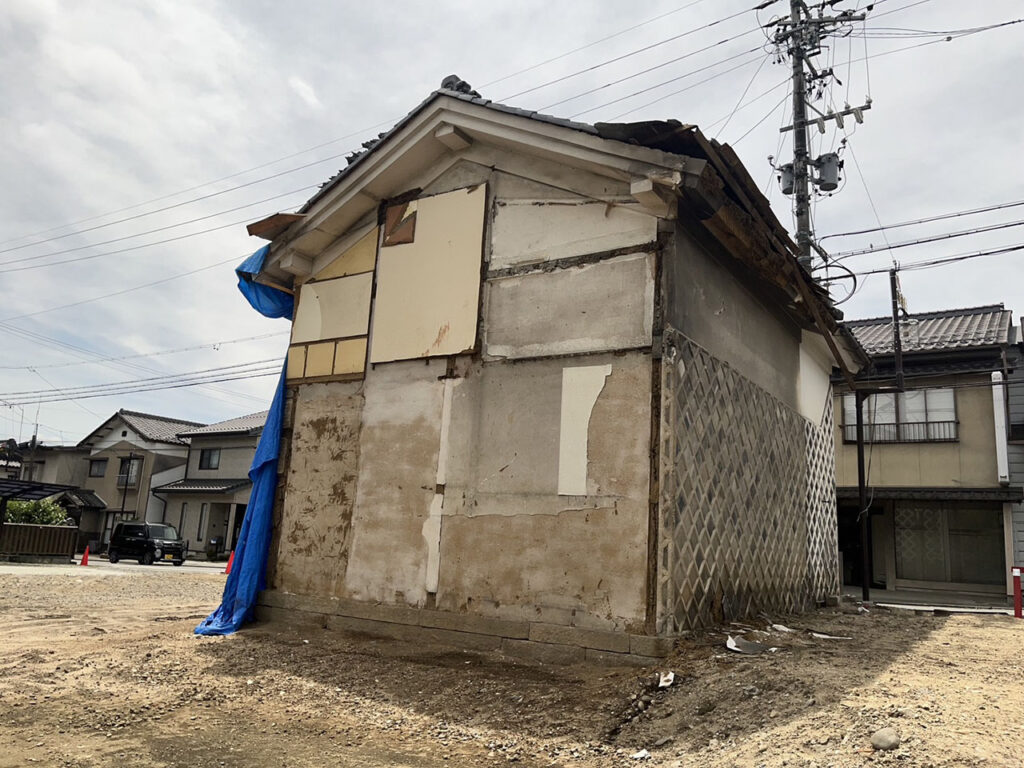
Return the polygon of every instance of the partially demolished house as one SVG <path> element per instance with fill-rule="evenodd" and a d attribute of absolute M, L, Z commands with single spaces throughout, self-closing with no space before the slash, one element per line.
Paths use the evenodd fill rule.
<path fill-rule="evenodd" d="M 272 243 L 258 281 L 294 291 L 296 302 L 287 366 L 287 396 L 268 579 L 257 613 L 265 618 L 308 611 L 321 624 L 403 635 L 417 624 L 463 644 L 576 658 L 589 653 L 657 654 L 678 631 L 764 609 L 799 610 L 838 592 L 830 372 L 848 354 L 827 298 L 796 263 L 794 246 L 732 150 L 677 122 L 586 125 L 495 104 L 453 77 L 328 182 L 298 214 L 275 214 L 249 228 Z"/>

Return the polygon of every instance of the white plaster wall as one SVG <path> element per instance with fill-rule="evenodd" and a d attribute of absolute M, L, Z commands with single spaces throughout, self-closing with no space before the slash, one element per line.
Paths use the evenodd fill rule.
<path fill-rule="evenodd" d="M 657 241 L 657 219 L 641 210 L 639 205 L 613 205 L 576 198 L 559 199 L 500 201 L 495 205 L 492 234 L 491 269 L 498 269 L 629 247 Z"/>
<path fill-rule="evenodd" d="M 817 426 L 821 425 L 827 407 L 831 407 L 831 398 L 830 377 L 832 366 L 825 340 L 820 335 L 805 330 L 802 334 L 799 356 L 799 368 L 797 394 L 797 409 L 803 417 Z"/>
<path fill-rule="evenodd" d="M 488 280 L 487 291 L 484 357 L 509 359 L 603 351 L 646 346 L 652 341 L 655 260 L 653 254 L 630 254 L 587 265 Z"/>

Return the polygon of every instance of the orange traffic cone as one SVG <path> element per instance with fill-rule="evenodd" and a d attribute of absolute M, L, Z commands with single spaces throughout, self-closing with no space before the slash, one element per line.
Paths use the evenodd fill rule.
<path fill-rule="evenodd" d="M 79 564 L 81 566 L 87 566 L 89 558 L 89 546 L 87 545 L 83 555 Z"/>
<path fill-rule="evenodd" d="M 228 561 L 225 569 L 221 574 L 230 574 L 232 568 L 234 556 L 234 550 L 232 550 L 229 556 L 229 560 Z"/>

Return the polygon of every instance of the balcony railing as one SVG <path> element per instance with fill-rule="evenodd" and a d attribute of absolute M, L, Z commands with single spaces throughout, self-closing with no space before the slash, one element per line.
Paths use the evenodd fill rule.
<path fill-rule="evenodd" d="M 881 423 L 864 425 L 864 442 L 877 444 L 888 443 L 954 442 L 958 440 L 958 421 L 932 421 L 930 422 Z M 842 427 L 844 442 L 856 443 L 856 424 L 847 424 Z"/>

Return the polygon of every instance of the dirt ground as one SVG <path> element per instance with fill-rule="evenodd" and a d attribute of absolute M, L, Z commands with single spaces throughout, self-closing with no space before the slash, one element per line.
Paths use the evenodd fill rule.
<path fill-rule="evenodd" d="M 495 766 L 788 766 L 1021 766 L 1024 762 L 1024 624 L 1005 616 L 935 616 L 876 609 L 865 615 L 852 607 L 772 620 L 798 631 L 745 635 L 779 650 L 750 657 L 725 650 L 723 633 L 706 633 L 680 643 L 677 654 L 658 669 L 676 672 L 675 684 L 659 690 L 652 670 L 540 666 L 502 657 L 296 627 L 256 626 L 229 638 L 197 638 L 190 630 L 218 602 L 224 577 L 214 572 L 138 566 L 117 572 L 95 568 L 5 568 L 0 574 L 0 766 Z M 882 727 L 894 727 L 902 741 L 894 751 L 873 751 L 871 734 Z M 815 639 L 807 628 L 852 639 Z M 764 630 L 768 620 L 749 623 Z"/>

